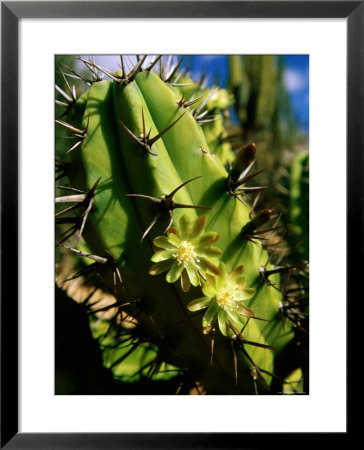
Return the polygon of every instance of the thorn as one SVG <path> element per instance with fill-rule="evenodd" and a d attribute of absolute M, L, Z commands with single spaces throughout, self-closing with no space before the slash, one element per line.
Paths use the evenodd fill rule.
<path fill-rule="evenodd" d="M 123 79 L 105 68 L 102 67 L 91 61 L 89 61 L 85 60 L 79 56 L 78 56 L 75 58 L 81 61 L 91 70 L 91 68 L 89 67 L 95 68 L 105 74 L 113 80 L 119 83 L 122 83 Z"/>
<path fill-rule="evenodd" d="M 124 64 L 123 55 L 120 55 L 121 68 L 123 73 L 124 78 L 126 76 L 126 72 Z"/>
<path fill-rule="evenodd" d="M 173 223 L 173 215 L 171 209 L 169 212 L 170 220 L 168 225 L 164 232 L 165 233 L 169 232 L 168 231 L 171 227 Z"/>
<path fill-rule="evenodd" d="M 55 188 L 58 189 L 68 190 L 70 191 L 79 193 L 84 194 L 84 191 L 71 187 L 67 186 L 56 185 Z"/>
<path fill-rule="evenodd" d="M 198 176 L 188 180 L 180 185 L 169 194 L 165 197 L 172 199 L 173 196 L 183 187 L 192 181 L 196 180 L 197 179 L 202 177 L 200 176 Z"/>
<path fill-rule="evenodd" d="M 74 102 L 74 99 L 71 97 L 65 92 L 57 85 L 55 85 L 55 89 L 62 95 L 67 102 L 67 106 L 71 106 Z"/>
<path fill-rule="evenodd" d="M 212 209 L 207 207 L 190 205 L 185 205 L 173 202 L 173 196 L 183 187 L 188 183 L 200 177 L 198 176 L 187 181 L 183 183 L 175 189 L 168 195 L 161 195 L 161 197 L 157 198 L 141 194 L 126 194 L 126 196 L 133 197 L 138 197 L 142 198 L 147 199 L 159 205 L 159 212 L 156 214 L 151 223 L 145 231 L 142 237 L 142 241 L 149 232 L 159 218 L 163 215 L 169 214 L 170 221 L 165 231 L 166 233 L 172 225 L 173 221 L 173 210 L 177 208 L 184 208 L 207 209 Z"/>
<path fill-rule="evenodd" d="M 141 137 L 137 137 L 120 119 L 119 121 L 124 129 L 134 141 L 144 148 L 150 154 L 154 156 L 158 155 L 154 153 L 151 150 L 152 145 L 159 139 L 171 128 L 181 119 L 184 113 L 180 116 L 172 123 L 154 137 L 150 139 L 151 128 L 147 135 L 146 133 L 145 122 L 143 108 L 142 111 L 142 133 Z"/>
<path fill-rule="evenodd" d="M 182 118 L 185 113 L 184 113 L 178 117 L 173 123 L 168 126 L 162 131 L 159 133 L 153 138 L 149 140 L 148 139 L 148 144 L 150 147 L 160 138 Z"/>
<path fill-rule="evenodd" d="M 214 89 L 210 92 L 205 93 L 204 95 L 209 94 L 206 98 L 196 109 L 194 113 L 194 118 L 195 116 L 196 120 L 199 114 L 207 104 L 208 102 L 217 91 L 217 87 L 216 89 Z M 203 114 L 205 115 L 208 111 L 207 109 Z"/>
<path fill-rule="evenodd" d="M 208 93 L 209 92 L 207 92 L 203 94 L 194 99 L 190 99 L 189 101 L 186 101 L 183 94 L 181 100 L 177 101 L 177 104 L 181 107 L 187 108 L 192 105 L 198 102 L 201 98 L 205 97 Z"/>
<path fill-rule="evenodd" d="M 175 74 L 179 68 L 184 58 L 184 56 L 182 56 L 170 73 L 164 80 L 166 83 L 170 82 Z"/>
<path fill-rule="evenodd" d="M 76 148 L 82 144 L 83 140 L 78 141 L 76 144 L 74 144 L 69 150 L 68 149 L 66 153 L 68 154 L 69 153 L 76 149 Z"/>
<path fill-rule="evenodd" d="M 72 132 L 75 136 L 80 137 L 84 137 L 86 130 L 81 130 L 65 122 L 58 119 L 56 119 L 55 122 L 60 125 L 66 128 Z"/>
<path fill-rule="evenodd" d="M 149 232 L 161 215 L 159 212 L 153 219 L 152 221 L 145 231 L 141 239 L 141 243 L 142 242 Z"/>
<path fill-rule="evenodd" d="M 141 69 L 142 65 L 144 62 L 147 56 L 146 54 L 144 57 L 139 60 L 132 70 L 127 76 L 128 82 L 131 82 L 136 75 Z"/>
<path fill-rule="evenodd" d="M 214 348 L 215 338 L 215 332 L 216 328 L 214 327 L 212 327 L 211 339 L 210 354 L 210 365 L 214 364 L 213 363 Z"/>

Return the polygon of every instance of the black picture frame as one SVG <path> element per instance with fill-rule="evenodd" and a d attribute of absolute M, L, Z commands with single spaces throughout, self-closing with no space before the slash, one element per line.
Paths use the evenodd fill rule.
<path fill-rule="evenodd" d="M 256 448 L 267 442 L 279 441 L 280 448 L 309 442 L 313 436 L 309 432 L 299 436 L 293 433 L 128 433 L 53 433 L 18 433 L 18 326 L 17 322 L 18 312 L 18 159 L 18 58 L 19 52 L 18 25 L 20 18 L 135 18 L 317 18 L 347 18 L 347 219 L 347 304 L 351 293 L 361 292 L 359 282 L 363 267 L 360 256 L 363 252 L 363 184 L 362 180 L 364 137 L 364 82 L 364 1 L 207 1 L 187 2 L 141 1 L 89 2 L 86 10 L 83 2 L 63 2 L 59 1 L 17 2 L 1 2 L 1 443 L 1 448 L 12 449 L 79 449 L 194 448 Z M 347 432 L 335 436 L 336 443 L 349 437 L 350 426 L 347 418 Z M 324 440 L 327 446 L 327 434 L 315 434 L 314 439 L 317 446 Z M 338 184 L 334 189 L 340 189 L 341 179 Z M 351 348 L 348 344 L 348 356 Z"/>

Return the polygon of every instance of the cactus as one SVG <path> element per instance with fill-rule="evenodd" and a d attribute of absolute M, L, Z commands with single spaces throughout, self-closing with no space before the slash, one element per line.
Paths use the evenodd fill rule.
<path fill-rule="evenodd" d="M 290 168 L 290 184 L 289 188 L 290 196 L 290 222 L 292 225 L 290 234 L 293 242 L 293 247 L 296 248 L 299 255 L 303 260 L 308 261 L 309 259 L 308 231 L 309 225 L 309 186 L 308 182 L 309 162 L 309 156 L 308 152 L 301 152 L 294 157 Z"/>
<path fill-rule="evenodd" d="M 200 124 L 195 110 L 203 101 L 200 88 L 185 99 L 177 80 L 179 67 L 163 69 L 162 58 L 138 58 L 132 70 L 127 70 L 121 56 L 121 69 L 115 73 L 79 57 L 90 73 L 88 78 L 66 69 L 63 79 L 80 78 L 88 87 L 76 100 L 66 93 L 72 89 L 67 80 L 65 88 L 57 91 L 64 97 L 65 114 L 57 120 L 57 130 L 62 129 L 74 140 L 66 147 L 67 140 L 57 139 L 56 147 L 58 178 L 68 177 L 68 185 L 57 186 L 57 242 L 60 252 L 72 254 L 82 266 L 71 278 L 84 277 L 110 294 L 116 300 L 110 306 L 135 320 L 132 329 L 119 321 L 92 316 L 91 322 L 94 335 L 103 344 L 105 365 L 117 376 L 133 379 L 131 366 L 140 375 L 152 377 L 175 376 L 208 394 L 240 394 L 271 393 L 272 378 L 280 378 L 275 372 L 275 357 L 294 337 L 289 320 L 281 315 L 280 269 L 270 264 L 270 256 L 261 244 L 275 232 L 274 213 L 268 209 L 255 211 L 248 193 L 260 188 L 245 185 L 256 175 L 252 171 L 256 149 L 253 143 L 240 150 L 229 168 L 225 167 L 226 159 L 217 151 L 211 151 L 204 132 L 204 124 Z M 103 72 L 110 80 L 100 81 Z M 61 209 L 63 203 L 71 205 Z M 219 125 L 224 133 L 222 120 Z"/>

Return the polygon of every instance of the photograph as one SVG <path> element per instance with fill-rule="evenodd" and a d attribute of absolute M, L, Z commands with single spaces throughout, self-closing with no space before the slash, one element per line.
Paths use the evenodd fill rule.
<path fill-rule="evenodd" d="M 309 55 L 305 54 L 116 55 L 112 54 L 76 55 L 56 54 L 54 67 L 55 89 L 55 368 L 54 394 L 63 395 L 309 395 Z"/>

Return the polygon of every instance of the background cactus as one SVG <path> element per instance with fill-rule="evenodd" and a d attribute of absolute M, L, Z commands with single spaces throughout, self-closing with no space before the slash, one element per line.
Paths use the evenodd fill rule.
<path fill-rule="evenodd" d="M 131 383 L 146 379 L 178 383 L 176 393 L 245 394 L 282 392 L 287 367 L 279 371 L 275 362 L 277 352 L 284 349 L 294 336 L 289 316 L 282 309 L 283 296 L 280 287 L 280 273 L 287 274 L 291 269 L 274 266 L 261 243 L 270 240 L 285 227 L 277 226 L 277 213 L 267 208 L 259 211 L 249 195 L 261 186 L 251 186 L 256 148 L 252 143 L 235 154 L 229 144 L 223 143 L 226 136 L 224 112 L 231 101 L 223 91 L 204 89 L 179 72 L 179 63 L 174 66 L 160 58 L 137 57 L 133 67 L 126 70 L 126 60 L 121 56 L 121 69 L 113 73 L 91 61 L 82 60 L 88 73 L 80 74 L 69 66 L 60 68 L 64 86 L 56 90 L 63 98 L 59 104 L 64 112 L 57 117 L 56 163 L 58 179 L 62 179 L 62 185 L 57 187 L 56 212 L 58 255 L 58 283 L 67 289 L 81 277 L 90 316 L 91 331 L 100 344 L 104 364 L 119 381 Z M 75 79 L 84 82 L 87 88 L 79 97 L 69 82 Z M 65 258 L 71 256 L 76 262 L 65 268 Z M 214 122 L 205 119 L 216 115 Z"/>

